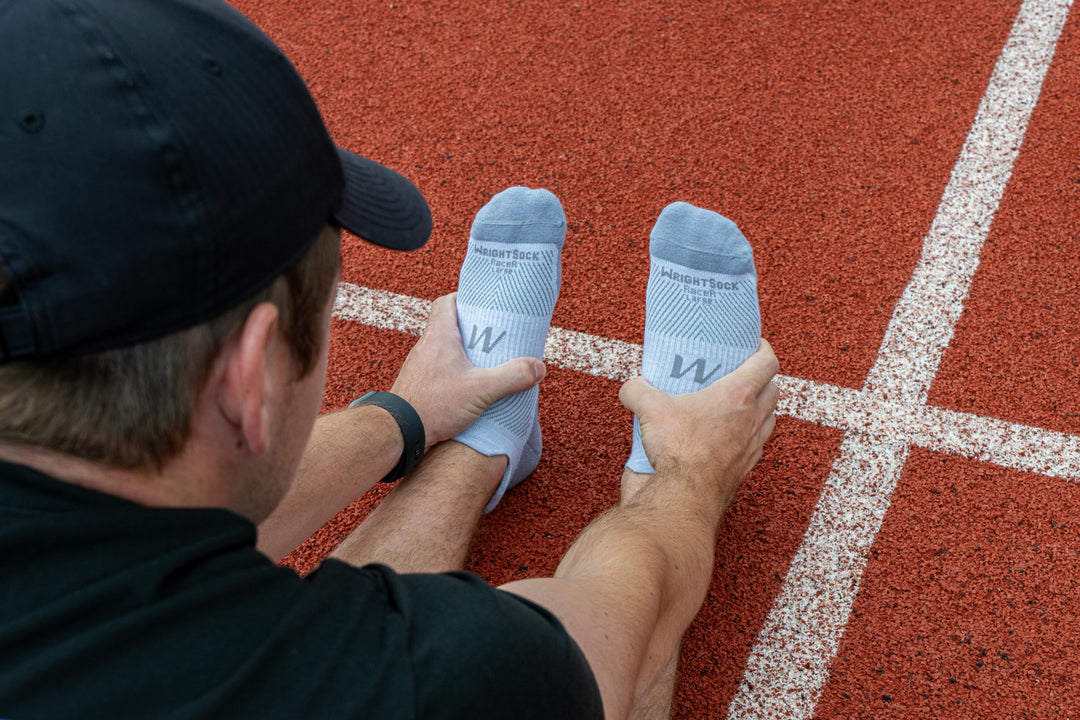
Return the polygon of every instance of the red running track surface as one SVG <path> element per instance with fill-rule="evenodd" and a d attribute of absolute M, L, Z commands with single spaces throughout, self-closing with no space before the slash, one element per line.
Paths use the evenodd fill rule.
<path fill-rule="evenodd" d="M 641 343 L 650 227 L 664 205 L 682 199 L 735 219 L 755 249 L 764 328 L 787 377 L 840 388 L 862 389 L 915 264 L 1021 5 L 1017 2 L 793 2 L 476 1 L 236 0 L 235 4 L 283 46 L 310 85 L 338 143 L 399 170 L 419 186 L 431 203 L 436 229 L 425 250 L 400 255 L 345 238 L 343 281 L 429 300 L 454 290 L 472 216 L 494 192 L 515 184 L 549 188 L 562 199 L 569 221 L 561 296 L 553 325 L 631 343 Z M 1074 658 L 1080 632 L 1074 608 L 1080 548 L 1076 479 L 1015 469 L 937 449 L 912 449 L 875 537 L 835 654 L 824 658 L 818 687 L 772 705 L 791 717 L 1065 717 L 1079 706 Z M 1080 433 L 1078 246 L 1080 231 L 1080 26 L 1068 17 L 954 333 L 929 391 L 928 406 L 1075 435 Z M 726 718 L 840 450 L 845 430 L 789 415 L 780 418 L 774 438 L 724 520 L 713 586 L 687 637 L 676 700 L 677 718 Z M 578 531 L 616 499 L 619 470 L 629 451 L 630 416 L 617 402 L 618 381 L 553 366 L 540 395 L 546 454 L 536 472 L 484 520 L 468 567 L 494 583 L 551 573 Z M 325 410 L 335 409 L 367 389 L 385 389 L 415 338 L 405 333 L 335 319 Z M 310 570 L 378 502 L 378 489 L 345 511 L 286 560 L 301 571 Z M 748 691 L 768 697 L 770 683 Z"/>

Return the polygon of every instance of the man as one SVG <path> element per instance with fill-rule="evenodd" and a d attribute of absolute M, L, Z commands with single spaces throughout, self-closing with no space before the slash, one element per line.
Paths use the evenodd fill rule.
<path fill-rule="evenodd" d="M 534 347 L 554 304 L 561 212 L 542 191 L 509 191 L 478 218 L 457 295 L 441 298 L 388 395 L 365 395 L 355 407 L 316 420 L 325 381 L 330 314 L 338 272 L 339 225 L 380 245 L 406 250 L 425 243 L 432 223 L 416 188 L 384 167 L 334 146 L 301 79 L 277 48 L 246 20 L 217 0 L 0 0 L 0 419 L 0 718 L 658 717 L 668 712 L 680 639 L 707 591 L 720 516 L 773 429 L 775 359 L 766 344 L 737 370 L 679 356 L 674 381 L 716 381 L 696 393 L 666 394 L 639 377 L 620 391 L 639 428 L 619 505 L 586 528 L 552 578 L 525 580 L 496 591 L 467 573 L 403 574 L 459 568 L 479 515 L 534 466 L 541 439 L 531 416 L 544 365 L 519 349 Z M 359 530 L 307 579 L 273 563 L 380 478 L 401 481 Z M 521 263 L 546 262 L 547 304 L 537 310 L 509 296 L 484 296 L 479 269 L 516 250 Z M 505 335 L 520 355 L 480 368 L 464 349 L 458 321 L 472 324 L 475 359 L 505 347 L 488 323 L 502 314 L 529 332 Z M 668 330 L 650 284 L 645 371 Z M 653 268 L 672 262 L 693 269 L 702 252 L 660 239 Z M 709 229 L 717 218 L 674 207 L 665 227 Z M 693 279 L 658 269 L 659 282 L 747 287 L 748 280 Z M 712 269 L 735 278 L 745 266 Z"/>

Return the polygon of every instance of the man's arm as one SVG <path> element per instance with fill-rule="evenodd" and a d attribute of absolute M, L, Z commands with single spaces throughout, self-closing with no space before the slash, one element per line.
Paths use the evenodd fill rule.
<path fill-rule="evenodd" d="M 715 543 L 721 517 L 745 476 L 760 457 L 763 444 L 773 432 L 777 390 L 772 380 L 779 367 L 769 345 L 763 341 L 760 350 L 732 374 L 694 394 L 671 396 L 653 389 L 641 377 L 624 384 L 619 397 L 641 420 L 643 446 L 656 473 L 651 476 L 624 473 L 622 502 L 589 525 L 573 544 L 552 579 L 531 579 L 507 584 L 503 589 L 536 602 L 554 613 L 581 647 L 598 681 L 607 718 L 625 718 L 671 666 L 682 636 L 704 599 L 712 575 Z"/>
<path fill-rule="evenodd" d="M 276 561 L 295 548 L 343 508 L 369 490 L 398 463 L 404 445 L 400 429 L 388 412 L 376 406 L 364 406 L 324 415 L 317 420 L 292 487 L 273 513 L 259 526 L 258 548 Z M 490 404 L 504 396 L 527 390 L 542 380 L 546 371 L 540 359 L 519 357 L 493 369 L 475 368 L 465 354 L 457 324 L 456 293 L 434 300 L 425 331 L 408 355 L 390 391 L 402 397 L 415 408 L 424 426 L 427 447 L 452 438 L 469 427 Z"/>
<path fill-rule="evenodd" d="M 291 489 L 273 512 L 258 527 L 258 549 L 276 561 L 285 556 L 317 530 L 338 512 L 366 492 L 398 463 L 404 444 L 397 422 L 384 410 L 376 406 L 362 406 L 325 415 L 317 419 Z"/>

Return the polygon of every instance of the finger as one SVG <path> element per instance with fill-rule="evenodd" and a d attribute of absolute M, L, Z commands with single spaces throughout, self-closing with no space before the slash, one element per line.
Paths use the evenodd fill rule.
<path fill-rule="evenodd" d="M 762 459 L 763 455 L 763 451 L 760 447 L 751 458 L 750 469 L 751 469 Z"/>
<path fill-rule="evenodd" d="M 779 389 L 775 382 L 770 381 L 759 395 L 759 407 L 763 408 L 769 413 L 774 413 L 778 405 L 779 395 Z"/>
<path fill-rule="evenodd" d="M 761 338 L 759 344 L 758 353 L 763 353 L 768 359 L 771 372 L 774 377 L 778 373 L 780 369 L 778 359 L 769 342 L 763 338 Z"/>
<path fill-rule="evenodd" d="M 440 297 L 432 302 L 425 332 L 432 331 L 444 330 L 452 326 L 456 331 L 457 325 L 455 293 L 451 293 Z"/>
<path fill-rule="evenodd" d="M 643 376 L 636 376 L 622 385 L 619 392 L 619 398 L 621 403 L 630 411 L 640 416 L 640 410 L 647 406 L 649 401 L 649 395 L 660 391 L 655 390 Z"/>
<path fill-rule="evenodd" d="M 766 419 L 759 431 L 760 442 L 763 446 L 772 435 L 775 429 L 776 419 L 775 415 L 769 415 Z"/>
<path fill-rule="evenodd" d="M 455 297 L 457 293 L 453 293 L 438 298 L 432 303 L 427 323 L 422 336 L 421 341 L 434 348 L 433 353 L 448 352 L 444 357 L 452 359 L 453 363 L 458 364 L 465 363 L 467 368 L 472 366 L 467 357 L 462 340 L 458 323 Z"/>
<path fill-rule="evenodd" d="M 486 383 L 486 389 L 491 402 L 503 397 L 528 390 L 539 383 L 546 375 L 546 367 L 543 362 L 535 358 L 525 357 L 519 357 L 506 362 L 493 368 L 482 370 Z"/>
<path fill-rule="evenodd" d="M 730 375 L 749 381 L 760 392 L 775 376 L 779 370 L 779 363 L 767 340 L 761 339 L 758 349 Z"/>

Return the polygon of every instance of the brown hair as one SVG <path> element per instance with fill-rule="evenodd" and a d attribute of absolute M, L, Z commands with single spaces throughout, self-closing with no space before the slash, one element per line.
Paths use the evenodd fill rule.
<path fill-rule="evenodd" d="M 240 327 L 256 304 L 269 301 L 279 309 L 279 328 L 293 353 L 298 379 L 310 373 L 320 346 L 320 314 L 327 301 L 340 264 L 340 229 L 327 225 L 306 254 L 259 293 L 206 323 L 140 344 L 87 355 L 0 364 L 0 440 L 32 445 L 120 467 L 158 470 L 183 447 L 189 436 L 192 409 L 215 359 L 227 338 Z M 9 277 L 0 265 L 0 299 L 11 293 Z"/>

